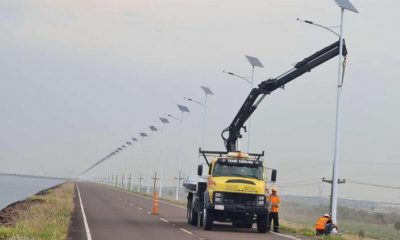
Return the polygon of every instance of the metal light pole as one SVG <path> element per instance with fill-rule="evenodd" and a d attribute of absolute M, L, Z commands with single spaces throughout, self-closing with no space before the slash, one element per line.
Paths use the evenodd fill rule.
<path fill-rule="evenodd" d="M 335 138 L 334 157 L 332 183 L 332 207 L 331 211 L 332 217 L 332 223 L 337 225 L 337 200 L 339 169 L 338 165 L 339 159 L 340 122 L 340 99 L 342 91 L 342 80 L 341 82 L 342 74 L 342 61 L 343 39 L 343 17 L 345 9 L 353 12 L 358 13 L 358 10 L 347 0 L 335 0 L 338 5 L 341 9 L 341 13 L 340 34 L 339 38 L 340 40 L 339 57 L 338 68 L 338 76 L 337 99 L 336 121 L 335 132 Z"/>
<path fill-rule="evenodd" d="M 145 133 L 141 132 L 142 133 L 139 133 L 142 138 L 142 145 L 144 145 L 144 138 L 149 136 Z M 141 189 L 141 180 L 143 179 L 141 173 L 142 175 L 142 171 L 140 169 L 140 175 L 139 179 L 140 177 L 139 182 L 140 180 L 139 186 L 140 191 Z"/>
<path fill-rule="evenodd" d="M 250 84 L 250 90 L 252 90 L 254 85 L 254 71 L 255 67 L 263 68 L 264 67 L 263 65 L 257 57 L 253 57 L 251 56 L 245 55 L 246 58 L 250 64 L 252 68 L 252 73 L 250 81 L 248 78 L 236 74 L 232 72 L 228 72 L 224 71 L 223 72 L 236 77 L 240 78 L 244 80 L 248 83 Z M 253 117 L 249 117 L 249 118 L 247 121 L 247 131 L 248 135 L 247 148 L 247 152 L 250 152 L 251 136 L 251 118 Z"/>
<path fill-rule="evenodd" d="M 130 166 L 131 175 L 132 174 L 134 170 L 134 166 L 133 162 L 135 154 L 133 152 Z M 138 139 L 134 137 L 131 137 L 132 143 L 132 148 L 134 145 L 134 143 L 138 142 Z M 131 184 L 130 190 L 133 190 L 133 181 Z"/>
<path fill-rule="evenodd" d="M 162 196 L 162 192 L 163 176 L 163 172 L 165 157 L 164 155 L 165 139 L 162 139 L 161 154 L 161 161 L 160 178 L 159 190 L 159 194 L 160 198 Z M 160 117 L 161 118 L 159 118 L 162 123 L 161 134 L 161 136 L 163 136 L 165 124 L 167 124 L 169 123 L 168 119 Z"/>
<path fill-rule="evenodd" d="M 150 172 L 151 164 L 151 156 L 150 159 L 147 161 L 148 165 L 148 177 L 147 190 L 147 194 L 150 194 L 150 190 L 151 178 L 151 170 Z M 154 131 L 155 132 L 159 130 L 154 126 L 149 126 L 149 127 L 151 131 L 151 135 L 153 135 Z"/>
<path fill-rule="evenodd" d="M 190 112 L 188 107 L 181 105 L 177 104 L 178 107 L 181 112 L 181 117 L 180 119 L 175 117 L 171 115 L 167 115 L 179 121 L 180 123 L 179 143 L 179 154 L 178 161 L 179 159 L 178 168 L 179 166 L 178 172 L 178 176 L 176 188 L 176 194 L 175 199 L 178 200 L 179 200 L 179 191 L 181 176 L 181 170 L 182 152 L 182 141 L 183 123 L 183 116 L 185 112 L 189 113 Z"/>
<path fill-rule="evenodd" d="M 206 134 L 207 122 L 207 101 L 208 95 L 214 95 L 210 88 L 203 86 L 201 86 L 201 87 L 204 92 L 204 100 L 203 102 L 190 98 L 183 98 L 189 101 L 193 102 L 203 107 L 204 109 L 203 128 L 203 135 L 202 148 L 205 149 Z"/>
<path fill-rule="evenodd" d="M 340 136 L 340 119 L 341 113 L 340 108 L 342 88 L 342 71 L 343 37 L 343 22 L 344 10 L 348 10 L 353 12 L 358 13 L 358 11 L 352 4 L 349 0 L 335 0 L 341 11 L 340 18 L 340 32 L 339 34 L 335 32 L 329 28 L 312 22 L 312 21 L 297 19 L 304 22 L 310 24 L 323 28 L 333 33 L 339 37 L 339 43 L 340 41 L 339 49 L 338 72 L 337 98 L 336 105 L 336 113 L 335 136 L 334 152 L 333 171 L 332 177 L 331 200 L 331 218 L 333 224 L 337 224 L 337 201 L 338 195 L 339 173 L 339 158 Z"/>

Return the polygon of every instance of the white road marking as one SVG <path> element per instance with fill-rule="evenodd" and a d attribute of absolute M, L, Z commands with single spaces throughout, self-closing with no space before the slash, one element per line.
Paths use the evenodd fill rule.
<path fill-rule="evenodd" d="M 163 218 L 160 218 L 160 220 L 165 221 L 163 222 L 169 223 L 169 221 Z"/>
<path fill-rule="evenodd" d="M 148 211 L 147 210 L 147 214 L 151 215 L 150 214 L 152 213 Z"/>
<path fill-rule="evenodd" d="M 109 186 L 105 186 L 122 192 L 124 192 L 137 196 L 147 199 L 152 200 L 152 198 L 150 197 L 142 196 L 142 195 L 131 192 L 125 190 L 114 188 Z M 169 205 L 173 206 L 183 209 L 187 210 L 185 209 L 187 208 L 179 205 L 178 205 L 167 202 L 160 200 L 159 201 L 159 202 Z"/>
<path fill-rule="evenodd" d="M 278 233 L 271 231 L 270 233 L 280 236 L 295 240 L 303 240 L 292 236 L 279 233 Z M 255 229 L 257 228 L 253 226 L 252 228 Z"/>
<path fill-rule="evenodd" d="M 193 235 L 193 233 L 183 228 L 180 228 L 180 230 L 190 235 Z"/>
<path fill-rule="evenodd" d="M 301 239 L 288 235 L 283 234 L 274 232 L 270 232 L 276 235 L 284 237 L 295 240 L 301 240 Z"/>
<path fill-rule="evenodd" d="M 91 234 L 90 231 L 87 220 L 84 209 L 83 204 L 82 202 L 80 193 L 78 185 L 76 184 L 78 194 L 80 203 L 81 210 L 83 217 L 85 230 L 86 232 L 87 240 L 92 240 Z"/>
<path fill-rule="evenodd" d="M 142 208 L 140 207 L 136 207 L 140 210 L 142 210 Z"/>
<path fill-rule="evenodd" d="M 130 206 L 133 206 L 132 202 L 131 204 L 130 202 Z"/>

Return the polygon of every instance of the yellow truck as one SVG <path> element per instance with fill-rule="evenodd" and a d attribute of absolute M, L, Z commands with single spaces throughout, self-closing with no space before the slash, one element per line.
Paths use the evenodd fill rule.
<path fill-rule="evenodd" d="M 268 212 L 268 206 L 266 194 L 266 180 L 263 162 L 264 153 L 258 154 L 249 154 L 241 152 L 230 152 L 200 151 L 200 154 L 204 157 L 208 167 L 207 172 L 203 172 L 203 165 L 198 166 L 198 181 L 185 181 L 184 186 L 188 193 L 187 200 L 187 218 L 189 224 L 202 226 L 206 230 L 211 230 L 213 226 L 213 221 L 224 222 L 230 222 L 235 227 L 251 228 L 256 222 L 258 232 L 263 233 L 267 232 Z M 276 170 L 272 170 L 271 182 L 276 180 Z"/>
<path fill-rule="evenodd" d="M 221 135 L 225 144 L 226 152 L 208 151 L 199 151 L 204 157 L 208 167 L 207 173 L 203 175 L 203 165 L 198 165 L 198 180 L 185 180 L 184 185 L 188 193 L 187 216 L 189 224 L 202 226 L 207 230 L 211 230 L 214 221 L 229 222 L 238 227 L 252 227 L 256 221 L 258 232 L 263 233 L 267 231 L 268 213 L 268 204 L 266 200 L 266 185 L 262 158 L 264 154 L 253 154 L 240 152 L 238 141 L 242 137 L 241 130 L 247 128 L 243 126 L 266 96 L 278 89 L 284 89 L 285 85 L 327 61 L 341 54 L 346 58 L 347 54 L 346 44 L 340 49 L 341 43 L 338 41 L 295 63 L 292 69 L 278 76 L 261 82 L 258 86 L 252 89 L 230 125 L 222 131 Z M 277 171 L 273 169 L 270 181 L 275 181 Z M 254 61 L 253 67 L 261 63 Z M 211 162 L 207 159 L 212 156 Z"/>

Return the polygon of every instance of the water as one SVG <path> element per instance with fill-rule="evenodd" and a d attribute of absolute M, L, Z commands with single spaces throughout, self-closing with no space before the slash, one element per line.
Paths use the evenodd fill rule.
<path fill-rule="evenodd" d="M 17 201 L 22 200 L 35 194 L 40 191 L 61 183 L 63 182 L 62 180 L 44 179 L 24 177 L 12 176 L 8 176 L 0 175 L 0 209 L 2 209 L 8 205 L 12 203 Z"/>

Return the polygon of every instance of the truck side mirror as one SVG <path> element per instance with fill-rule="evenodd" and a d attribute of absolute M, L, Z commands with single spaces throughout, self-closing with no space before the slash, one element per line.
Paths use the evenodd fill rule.
<path fill-rule="evenodd" d="M 197 172 L 198 176 L 202 176 L 203 170 L 203 166 L 202 165 L 198 165 L 198 167 Z"/>
<path fill-rule="evenodd" d="M 276 182 L 277 174 L 277 170 L 275 169 L 273 169 L 271 175 L 271 182 Z"/>

